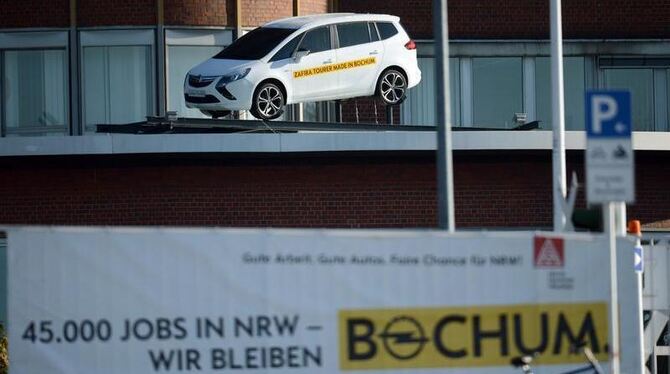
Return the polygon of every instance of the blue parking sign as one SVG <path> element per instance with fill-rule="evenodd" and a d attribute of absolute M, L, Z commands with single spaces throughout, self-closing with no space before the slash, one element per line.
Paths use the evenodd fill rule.
<path fill-rule="evenodd" d="M 629 91 L 587 91 L 585 107 L 586 111 L 586 123 L 587 137 L 592 138 L 606 138 L 631 137 L 632 128 L 631 117 L 631 96 Z"/>

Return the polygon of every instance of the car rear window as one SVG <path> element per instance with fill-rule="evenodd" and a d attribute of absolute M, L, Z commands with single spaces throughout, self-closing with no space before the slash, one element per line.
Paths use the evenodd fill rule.
<path fill-rule="evenodd" d="M 265 56 L 291 34 L 297 30 L 294 29 L 262 27 L 253 30 L 235 41 L 229 46 L 215 56 L 213 58 L 222 59 L 247 60 L 256 60 Z"/>
<path fill-rule="evenodd" d="M 379 31 L 382 40 L 388 39 L 389 38 L 399 33 L 396 27 L 392 23 L 388 22 L 377 22 L 377 27 Z"/>
<path fill-rule="evenodd" d="M 346 23 L 337 25 L 337 31 L 339 40 L 339 44 L 340 48 L 358 45 L 368 43 L 370 42 L 370 37 L 368 29 L 367 22 L 355 22 L 353 23 Z"/>
<path fill-rule="evenodd" d="M 326 26 L 327 27 L 321 27 L 308 31 L 302 41 L 300 45 L 299 50 L 308 50 L 312 53 L 316 53 L 332 49 L 331 44 L 330 27 Z"/>

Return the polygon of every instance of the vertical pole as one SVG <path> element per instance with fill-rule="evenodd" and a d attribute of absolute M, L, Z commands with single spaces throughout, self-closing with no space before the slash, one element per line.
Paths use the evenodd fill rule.
<path fill-rule="evenodd" d="M 294 104 L 293 118 L 291 119 L 294 121 L 302 122 L 304 119 L 304 107 L 303 103 Z M 293 0 L 293 16 L 295 17 L 300 16 L 300 0 Z"/>
<path fill-rule="evenodd" d="M 632 270 L 633 258 L 632 247 L 627 246 L 619 248 L 618 259 L 618 304 L 622 306 L 620 316 L 620 368 L 622 373 L 644 373 L 644 342 L 642 280 L 642 274 Z M 616 237 L 623 237 L 627 235 L 625 208 L 625 202 L 613 203 L 616 214 Z M 638 235 L 635 246 L 641 246 L 640 231 L 633 231 L 630 235 Z"/>
<path fill-rule="evenodd" d="M 435 52 L 436 60 L 435 64 L 436 86 L 437 130 L 437 155 L 438 203 L 438 222 L 439 228 L 452 232 L 455 230 L 454 213 L 452 146 L 450 116 L 449 67 L 448 24 L 447 0 L 433 0 L 433 11 Z"/>
<path fill-rule="evenodd" d="M 70 109 L 70 135 L 83 135 L 83 126 L 80 122 L 79 99 L 79 59 L 78 48 L 79 46 L 77 32 L 77 0 L 70 0 L 70 23 L 68 48 L 69 54 L 69 65 L 70 101 L 69 105 Z"/>
<path fill-rule="evenodd" d="M 342 103 L 340 100 L 336 100 L 335 103 L 335 122 L 340 123 L 342 122 Z"/>
<path fill-rule="evenodd" d="M 613 204 L 615 204 L 616 216 L 616 228 L 617 236 L 625 237 L 627 234 L 627 223 L 626 202 L 617 202 Z"/>
<path fill-rule="evenodd" d="M 561 12 L 561 0 L 551 0 L 550 19 L 551 17 L 551 65 L 552 97 L 552 120 L 553 132 L 552 165 L 553 178 L 552 183 L 553 205 L 553 227 L 555 232 L 564 231 L 564 227 L 566 219 L 563 209 L 563 204 L 566 194 L 566 177 L 564 115 L 564 96 L 563 63 Z"/>
<path fill-rule="evenodd" d="M 242 23 L 242 0 L 234 0 L 235 4 L 235 40 L 241 37 L 243 32 Z M 235 111 L 232 116 L 237 119 L 248 119 L 247 116 L 246 111 Z"/>
<path fill-rule="evenodd" d="M 614 203 L 609 202 L 603 204 L 603 208 L 604 231 L 606 236 L 609 249 L 610 273 L 610 283 L 609 326 L 609 335 L 608 339 L 611 373 L 620 373 L 619 312 L 618 289 L 618 281 L 616 243 L 616 216 Z"/>
<path fill-rule="evenodd" d="M 156 41 L 156 74 L 157 80 L 156 84 L 157 90 L 157 101 L 158 105 L 155 112 L 158 116 L 163 117 L 166 115 L 166 99 L 167 95 L 166 74 L 166 52 L 164 26 L 164 0 L 157 0 L 157 16 Z"/>

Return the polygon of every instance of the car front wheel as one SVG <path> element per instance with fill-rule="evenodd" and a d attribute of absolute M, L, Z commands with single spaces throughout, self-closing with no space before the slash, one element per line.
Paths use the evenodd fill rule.
<path fill-rule="evenodd" d="M 250 112 L 257 118 L 263 120 L 270 120 L 275 119 L 282 115 L 284 109 L 283 108 L 285 104 L 285 98 L 283 92 L 280 87 L 273 83 L 268 82 L 261 85 L 255 92 L 253 99 L 253 105 Z"/>
<path fill-rule="evenodd" d="M 396 105 L 401 103 L 406 99 L 407 81 L 404 75 L 396 69 L 390 69 L 381 74 L 378 84 L 378 93 L 383 102 L 387 105 Z"/>

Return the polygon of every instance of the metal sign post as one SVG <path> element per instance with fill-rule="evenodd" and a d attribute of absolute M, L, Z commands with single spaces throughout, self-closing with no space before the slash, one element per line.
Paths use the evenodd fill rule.
<path fill-rule="evenodd" d="M 564 231 L 566 222 L 566 218 L 563 207 L 566 195 L 566 176 L 564 116 L 564 97 L 563 62 L 561 10 L 561 0 L 551 0 L 550 16 L 551 20 L 551 72 L 552 94 L 552 125 L 553 131 L 552 164 L 553 225 L 554 231 L 557 232 Z"/>
<path fill-rule="evenodd" d="M 632 130 L 630 100 L 630 93 L 622 91 L 587 91 L 586 96 L 586 123 L 587 137 L 586 162 L 587 200 L 589 204 L 602 203 L 605 234 L 608 238 L 610 253 L 610 279 L 611 289 L 609 343 L 612 366 L 612 372 L 618 373 L 622 368 L 628 370 L 635 366 L 636 356 L 641 360 L 642 352 L 635 349 L 635 344 L 627 344 L 626 365 L 622 365 L 620 346 L 620 318 L 625 313 L 619 314 L 616 236 L 621 234 L 617 228 L 616 207 L 617 203 L 634 201 L 634 169 L 632 142 L 631 138 Z M 626 314 L 622 321 L 629 321 L 635 318 Z M 634 327 L 622 326 L 628 330 Z M 629 311 L 630 307 L 623 309 Z M 624 284 L 624 288 L 630 285 Z"/>

